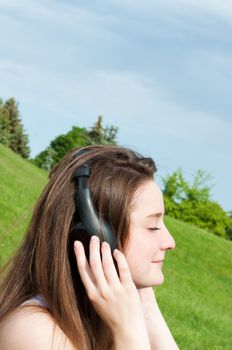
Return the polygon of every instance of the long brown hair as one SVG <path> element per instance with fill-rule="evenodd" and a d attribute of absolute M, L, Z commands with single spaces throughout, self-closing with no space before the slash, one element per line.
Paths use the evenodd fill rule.
<path fill-rule="evenodd" d="M 78 237 L 72 237 L 73 227 L 73 221 L 76 211 L 74 198 L 76 189 L 73 179 L 73 174 L 79 166 L 92 159 L 91 173 L 88 184 L 94 205 L 99 215 L 110 223 L 116 235 L 118 248 L 123 251 L 127 240 L 130 222 L 130 206 L 133 195 L 138 187 L 147 180 L 153 179 L 153 175 L 156 170 L 156 166 L 151 158 L 144 158 L 135 152 L 123 147 L 107 145 L 87 146 L 88 152 L 75 158 L 77 149 L 70 151 L 51 171 L 49 181 L 38 200 L 24 240 L 16 255 L 2 278 L 0 294 L 0 322 L 10 313 L 31 297 L 39 294 L 44 297 L 48 305 L 48 310 L 58 325 L 72 342 L 75 347 L 83 350 L 102 349 L 110 349 L 112 345 L 112 335 L 109 329 L 95 311 L 88 298 L 78 272 L 73 251 L 73 240 Z M 83 234 L 80 230 L 78 239 L 84 240 Z"/>

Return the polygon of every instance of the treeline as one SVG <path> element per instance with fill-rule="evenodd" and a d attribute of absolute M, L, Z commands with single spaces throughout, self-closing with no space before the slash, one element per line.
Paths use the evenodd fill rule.
<path fill-rule="evenodd" d="M 50 142 L 47 148 L 41 152 L 33 159 L 29 159 L 30 150 L 28 137 L 24 131 L 17 102 L 13 97 L 4 102 L 0 98 L 0 142 L 19 154 L 24 158 L 28 159 L 36 165 L 48 171 L 72 148 L 85 146 L 93 144 L 117 144 L 117 138 L 118 128 L 114 126 L 108 126 L 104 127 L 102 117 L 99 116 L 93 126 L 89 128 L 85 128 L 77 126 L 73 126 L 71 130 L 65 134 L 60 135 Z M 163 180 L 163 190 L 166 214 L 179 220 L 191 223 L 199 227 L 207 230 L 225 239 L 232 240 L 232 212 L 225 212 L 220 205 L 211 199 L 211 188 L 209 184 L 210 177 L 203 170 L 199 170 L 195 173 L 192 185 L 185 180 L 182 169 L 177 169 L 173 174 L 166 176 Z"/>
<path fill-rule="evenodd" d="M 104 127 L 101 116 L 99 116 L 95 124 L 89 129 L 81 127 L 75 126 L 71 129 L 68 133 L 57 136 L 54 140 L 52 140 L 47 148 L 36 156 L 33 161 L 36 165 L 46 170 L 50 170 L 67 152 L 73 148 L 78 147 L 83 147 L 88 145 L 97 144 L 115 144 L 118 142 L 116 140 L 117 136 L 118 128 L 114 126 L 110 126 Z"/>

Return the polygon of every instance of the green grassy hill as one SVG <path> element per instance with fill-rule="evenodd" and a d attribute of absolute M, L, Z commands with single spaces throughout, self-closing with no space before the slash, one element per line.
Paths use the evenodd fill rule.
<path fill-rule="evenodd" d="M 164 268 L 165 277 L 166 277 L 165 283 L 157 288 L 157 297 L 160 303 L 162 312 L 167 318 L 169 324 L 181 349 L 192 350 L 227 350 L 232 349 L 232 303 L 231 299 L 232 287 L 232 242 L 228 241 L 188 224 L 180 222 L 171 218 L 166 218 L 166 223 L 169 230 L 174 236 L 176 243 L 176 249 L 166 254 L 167 257 Z"/>
<path fill-rule="evenodd" d="M 164 285 L 154 288 L 162 312 L 181 350 L 232 350 L 232 303 L 231 299 L 232 287 L 232 242 L 224 240 L 214 235 L 190 225 L 167 217 L 166 223 L 176 242 L 176 250 L 167 253 L 163 269 L 165 277 Z M 4 262 L 17 247 L 24 233 L 36 199 L 47 181 L 47 174 L 4 147 L 0 144 L 0 259 L 0 263 Z"/>
<path fill-rule="evenodd" d="M 27 224 L 32 212 L 34 204 L 39 194 L 47 181 L 47 173 L 22 158 L 7 148 L 0 144 L 0 266 L 16 248 L 25 231 Z"/>

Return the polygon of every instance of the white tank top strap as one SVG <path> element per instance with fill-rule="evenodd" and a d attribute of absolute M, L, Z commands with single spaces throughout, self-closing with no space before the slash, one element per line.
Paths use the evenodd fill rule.
<path fill-rule="evenodd" d="M 48 306 L 45 300 L 42 295 L 38 295 L 36 296 L 35 296 L 27 300 L 23 303 L 22 302 L 21 306 L 28 305 L 29 305 L 32 304 L 30 305 L 36 304 L 41 306 L 45 308 L 48 308 Z"/>

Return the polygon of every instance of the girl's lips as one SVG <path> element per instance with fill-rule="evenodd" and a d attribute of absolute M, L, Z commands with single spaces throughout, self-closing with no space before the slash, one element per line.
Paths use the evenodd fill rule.
<path fill-rule="evenodd" d="M 164 261 L 162 260 L 158 261 L 152 261 L 152 263 L 159 263 Z"/>

